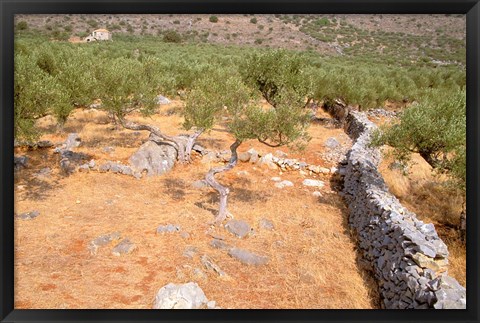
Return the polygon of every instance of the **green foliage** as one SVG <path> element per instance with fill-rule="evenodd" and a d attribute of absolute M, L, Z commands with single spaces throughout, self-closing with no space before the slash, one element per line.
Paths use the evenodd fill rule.
<path fill-rule="evenodd" d="M 92 19 L 89 19 L 87 22 L 88 25 L 93 28 L 98 28 L 99 25 L 97 21 Z"/>
<path fill-rule="evenodd" d="M 241 66 L 240 71 L 245 82 L 259 91 L 266 101 L 275 107 L 281 103 L 287 97 L 286 92 L 293 97 L 296 106 L 303 106 L 305 101 L 306 97 L 310 95 L 310 79 L 304 71 L 306 62 L 304 58 L 298 54 L 294 54 L 283 50 L 274 50 L 258 54 L 256 53 L 248 56 Z"/>
<path fill-rule="evenodd" d="M 218 21 L 218 17 L 216 16 L 210 16 L 209 19 L 209 21 L 213 23 L 217 23 Z"/>
<path fill-rule="evenodd" d="M 163 41 L 165 42 L 172 43 L 179 43 L 182 41 L 182 37 L 181 36 L 177 31 L 173 30 L 168 30 L 164 33 L 163 37 Z"/>
<path fill-rule="evenodd" d="M 255 18 L 251 18 L 250 21 L 252 24 L 256 24 L 257 22 L 257 18 L 253 17 Z"/>
<path fill-rule="evenodd" d="M 466 169 L 466 106 L 465 91 L 461 90 L 454 93 L 445 94 L 438 91 L 432 91 L 422 99 L 421 103 L 414 105 L 403 112 L 398 123 L 383 127 L 373 135 L 372 146 L 379 146 L 385 144 L 394 147 L 394 155 L 401 163 L 408 163 L 411 152 L 418 153 L 434 168 L 442 172 L 447 172 L 455 181 L 459 187 L 465 189 Z"/>

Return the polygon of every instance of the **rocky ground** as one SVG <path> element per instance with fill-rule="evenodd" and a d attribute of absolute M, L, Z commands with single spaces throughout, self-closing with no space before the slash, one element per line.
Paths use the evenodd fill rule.
<path fill-rule="evenodd" d="M 134 167 L 130 158 L 148 139 L 147 133 L 116 129 L 109 124 L 107 116 L 95 109 L 77 110 L 60 134 L 49 117 L 39 120 L 39 127 L 45 131 L 42 148 L 17 147 L 15 181 L 15 230 L 16 308 L 163 308 L 167 306 L 216 308 L 376 308 L 378 298 L 370 277 L 358 267 L 355 243 L 351 240 L 346 220 L 346 207 L 337 192 L 341 170 L 339 163 L 351 142 L 342 129 L 315 123 L 310 128 L 311 141 L 306 151 L 298 152 L 287 149 L 271 149 L 256 142 L 247 142 L 239 148 L 240 162 L 234 169 L 217 177 L 219 181 L 231 189 L 229 209 L 233 216 L 220 227 L 209 226 L 218 208 L 218 195 L 202 181 L 209 167 L 222 164 L 228 156 L 224 153 L 233 139 L 219 127 L 201 137 L 191 165 L 177 165 L 161 176 L 150 176 Z M 179 100 L 166 105 L 148 122 L 162 126 L 162 130 L 173 135 L 181 133 L 181 117 L 166 111 L 182 105 Z M 173 295 L 192 295 L 181 301 L 172 301 Z M 133 116 L 132 120 L 142 121 L 141 116 Z M 192 283 L 197 284 L 203 294 Z"/>

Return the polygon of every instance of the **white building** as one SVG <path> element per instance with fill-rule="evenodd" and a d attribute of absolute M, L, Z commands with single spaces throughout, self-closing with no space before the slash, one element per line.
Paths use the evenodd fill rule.
<path fill-rule="evenodd" d="M 89 36 L 88 35 L 85 39 L 86 42 L 101 40 L 112 40 L 112 37 L 111 32 L 110 32 L 106 29 L 96 29 L 98 30 L 94 30 Z"/>

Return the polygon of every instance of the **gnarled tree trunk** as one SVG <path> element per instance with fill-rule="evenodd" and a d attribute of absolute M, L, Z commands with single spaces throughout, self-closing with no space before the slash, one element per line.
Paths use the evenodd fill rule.
<path fill-rule="evenodd" d="M 218 191 L 220 195 L 219 210 L 218 214 L 213 222 L 216 224 L 220 224 L 224 221 L 228 214 L 227 205 L 227 201 L 229 193 L 230 192 L 228 188 L 223 186 L 217 182 L 214 178 L 215 174 L 227 171 L 231 169 L 236 165 L 237 161 L 237 149 L 242 142 L 237 139 L 230 147 L 231 153 L 231 157 L 227 165 L 210 169 L 205 178 L 206 182 L 213 188 Z"/>
<path fill-rule="evenodd" d="M 203 133 L 203 128 L 197 131 L 189 136 L 186 142 L 179 137 L 174 137 L 163 134 L 158 127 L 143 124 L 139 124 L 119 118 L 121 125 L 125 128 L 131 130 L 139 131 L 144 130 L 148 131 L 157 138 L 150 139 L 156 141 L 160 141 L 173 147 L 174 147 L 177 152 L 177 158 L 179 162 L 184 163 L 189 163 L 191 160 L 191 152 L 197 138 Z"/>

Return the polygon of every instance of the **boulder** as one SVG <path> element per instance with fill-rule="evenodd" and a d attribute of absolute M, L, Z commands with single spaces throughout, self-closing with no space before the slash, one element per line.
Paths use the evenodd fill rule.
<path fill-rule="evenodd" d="M 146 171 L 148 176 L 161 175 L 169 171 L 173 168 L 177 157 L 177 153 L 174 147 L 166 144 L 157 143 L 150 140 L 144 143 L 129 159 L 132 169 L 134 173 Z"/>
<path fill-rule="evenodd" d="M 159 290 L 155 298 L 153 309 L 197 309 L 204 308 L 209 301 L 206 297 L 202 289 L 196 284 L 198 283 L 190 282 L 185 284 L 176 284 L 170 283 Z"/>
<path fill-rule="evenodd" d="M 251 156 L 249 152 L 242 152 L 238 154 L 238 160 L 242 162 L 247 162 L 249 161 Z"/>

